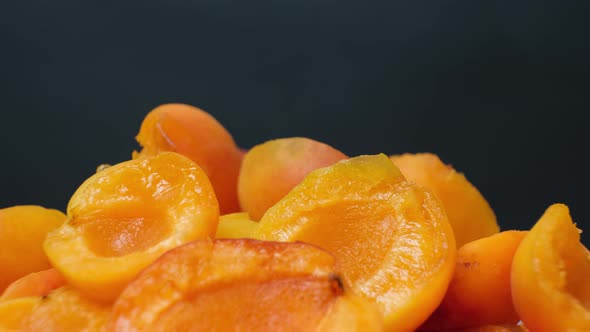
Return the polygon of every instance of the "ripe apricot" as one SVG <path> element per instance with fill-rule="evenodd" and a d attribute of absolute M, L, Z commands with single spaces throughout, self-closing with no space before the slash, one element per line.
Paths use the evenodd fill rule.
<path fill-rule="evenodd" d="M 251 238 L 254 236 L 258 223 L 254 221 L 250 220 L 248 213 L 235 213 L 231 214 L 220 216 L 216 234 L 214 238 Z"/>
<path fill-rule="evenodd" d="M 65 285 L 65 280 L 54 268 L 46 270 L 32 273 L 17 280 L 7 287 L 3 294 L 0 297 L 0 301 L 4 301 L 21 297 L 36 296 L 44 296 L 48 294 L 53 290 Z"/>
<path fill-rule="evenodd" d="M 375 302 L 384 314 L 386 329 L 393 331 L 412 331 L 427 319 L 443 298 L 455 266 L 455 242 L 451 228 L 440 202 L 430 191 L 407 181 L 386 155 L 380 155 L 355 157 L 312 172 L 284 198 L 267 211 L 259 223 L 256 238 L 279 241 L 301 241 L 314 244 L 336 255 L 345 286 Z"/>
<path fill-rule="evenodd" d="M 391 156 L 391 159 L 409 181 L 413 181 L 432 190 L 442 202 L 454 232 L 457 246 L 460 247 L 468 242 L 497 233 L 499 229 L 494 212 L 480 192 L 467 179 L 463 174 L 458 172 L 452 167 L 443 163 L 437 155 L 429 153 L 419 153 L 417 154 L 407 154 Z"/>
<path fill-rule="evenodd" d="M 210 183 L 204 172 L 193 162 L 184 156 L 171 152 L 165 152 L 155 156 L 131 160 L 105 169 L 86 180 L 72 196 L 67 208 L 68 220 L 64 225 L 48 234 L 44 246 L 46 252 L 53 265 L 66 279 L 69 283 L 94 299 L 108 302 L 114 300 L 125 285 L 135 277 L 137 273 L 151 263 L 164 252 L 179 245 L 190 241 L 214 236 L 218 219 L 218 204 Z"/>
<path fill-rule="evenodd" d="M 510 285 L 511 266 L 514 254 L 526 232 L 520 231 L 506 231 L 467 243 L 457 251 L 457 260 L 454 274 L 444 299 L 439 307 L 422 328 L 432 330 L 451 329 L 499 324 L 515 324 L 520 320 L 513 306 Z"/>
<path fill-rule="evenodd" d="M 237 181 L 242 157 L 242 153 L 235 143 L 231 135 L 213 116 L 198 108 L 183 104 L 165 104 L 154 109 L 144 119 L 136 139 L 143 148 L 139 153 L 134 152 L 132 157 L 147 156 L 152 156 L 164 151 L 171 151 L 179 153 L 191 159 L 203 169 L 211 181 L 219 202 L 221 214 L 225 214 L 240 211 L 237 193 Z"/>
<path fill-rule="evenodd" d="M 21 331 L 21 324 L 23 321 L 33 310 L 37 306 L 41 299 L 40 297 L 25 297 L 21 298 L 13 299 L 5 301 L 0 301 L 0 331 L 4 332 L 11 331 Z"/>
<path fill-rule="evenodd" d="M 511 274 L 512 294 L 515 307 L 521 319 L 529 330 L 535 332 L 552 331 L 590 331 L 590 262 L 590 255 L 588 251 L 580 242 L 580 232 L 573 223 L 567 206 L 560 204 L 554 204 L 549 207 L 542 216 L 523 239 L 514 256 Z"/>
<path fill-rule="evenodd" d="M 134 281 L 129 284 L 115 303 L 109 329 L 113 331 L 182 331 L 193 330 L 214 331 L 336 331 L 339 319 L 329 315 L 337 315 L 352 324 L 342 331 L 379 330 L 379 317 L 377 311 L 367 302 L 345 293 L 334 272 L 335 262 L 332 255 L 308 244 L 263 242 L 249 239 L 197 240 L 169 251 L 141 273 Z M 367 324 L 362 326 L 354 325 L 360 323 Z"/>
<path fill-rule="evenodd" d="M 56 290 L 44 297 L 40 298 L 39 304 L 22 320 L 20 327 L 21 332 L 33 332 L 37 331 L 52 332 L 74 331 L 99 332 L 103 331 L 110 314 L 110 307 L 96 303 L 86 298 L 76 290 L 66 286 Z"/>
<path fill-rule="evenodd" d="M 316 169 L 334 164 L 335 162 L 348 158 L 343 153 L 326 144 L 307 138 L 297 137 L 272 140 L 258 145 L 247 152 L 244 158 L 240 172 L 238 183 L 238 192 L 240 204 L 243 210 L 249 213 L 250 217 L 256 221 L 260 220 L 265 211 L 281 199 L 292 189 L 304 179 L 307 174 Z"/>
<path fill-rule="evenodd" d="M 66 218 L 66 216 L 58 210 L 48 209 L 38 206 L 29 205 L 27 206 L 17 206 L 1 209 L 0 210 L 0 294 L 11 283 L 20 278 L 30 273 L 47 269 L 51 267 L 47 257 L 42 248 L 43 242 L 47 233 L 63 224 Z"/>

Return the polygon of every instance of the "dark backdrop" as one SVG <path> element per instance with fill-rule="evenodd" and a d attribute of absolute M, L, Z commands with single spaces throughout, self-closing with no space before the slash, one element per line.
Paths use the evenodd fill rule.
<path fill-rule="evenodd" d="M 233 134 L 240 146 L 249 147 L 274 137 L 308 136 L 331 144 L 350 155 L 381 152 L 390 153 L 433 151 L 464 172 L 489 200 L 504 228 L 529 228 L 551 202 L 569 203 L 574 217 L 581 226 L 590 229 L 590 208 L 587 203 L 590 178 L 585 161 L 588 137 L 585 111 L 590 110 L 590 38 L 590 1 L 409 1 L 326 1 L 318 0 L 244 1 L 200 0 L 186 1 L 21 1 L 3 1 L 0 7 L 0 98 L 1 125 L 0 206 L 35 203 L 63 209 L 74 189 L 101 164 L 127 160 L 136 145 L 134 138 L 144 114 L 159 104 L 169 102 L 192 103 L 214 114 Z"/>

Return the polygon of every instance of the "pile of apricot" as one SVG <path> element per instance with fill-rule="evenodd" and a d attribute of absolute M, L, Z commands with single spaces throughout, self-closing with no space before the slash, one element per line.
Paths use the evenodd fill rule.
<path fill-rule="evenodd" d="M 142 148 L 132 154 L 132 159 L 115 165 L 103 165 L 75 191 L 65 212 L 34 206 L 17 206 L 0 208 L 0 331 L 534 331 L 590 331 L 590 257 L 565 204 L 552 204 L 529 231 L 500 230 L 494 212 L 479 191 L 464 176 L 432 154 L 370 155 L 351 157 L 326 144 L 307 138 L 284 138 L 265 142 L 246 151 L 240 149 L 225 128 L 206 112 L 188 105 L 172 104 L 157 107 L 146 116 L 136 137 Z"/>

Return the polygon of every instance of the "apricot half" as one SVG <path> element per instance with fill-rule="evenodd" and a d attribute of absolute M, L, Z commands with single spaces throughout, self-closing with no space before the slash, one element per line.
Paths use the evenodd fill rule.
<path fill-rule="evenodd" d="M 144 119 L 136 139 L 143 148 L 139 153 L 134 152 L 134 158 L 141 156 L 152 156 L 164 151 L 171 151 L 179 153 L 189 158 L 200 166 L 210 179 L 218 199 L 221 213 L 225 214 L 240 211 L 237 193 L 237 181 L 242 158 L 242 153 L 227 130 L 212 116 L 199 108 L 183 104 L 166 104 L 158 107 L 151 111 Z"/>
<path fill-rule="evenodd" d="M 0 294 L 12 282 L 32 272 L 36 272 L 50 268 L 51 266 L 47 257 L 43 250 L 42 245 L 46 235 L 50 231 L 62 225 L 66 218 L 64 214 L 58 210 L 48 209 L 38 206 L 28 205 L 30 206 L 17 206 L 0 209 Z"/>
<path fill-rule="evenodd" d="M 216 234 L 215 238 L 253 238 L 254 235 L 258 226 L 257 222 L 250 220 L 248 213 L 235 213 L 231 214 L 220 216 Z"/>
<path fill-rule="evenodd" d="M 258 221 L 267 210 L 282 198 L 292 189 L 304 179 L 307 174 L 316 169 L 334 164 L 335 162 L 348 158 L 343 153 L 326 144 L 307 138 L 297 137 L 272 140 L 256 146 L 249 150 L 245 156 L 241 168 L 238 183 L 238 191 L 240 204 L 243 210 L 249 213 L 252 219 Z"/>
<path fill-rule="evenodd" d="M 457 251 L 457 261 L 454 274 L 444 299 L 438 309 L 429 319 L 422 329 L 438 330 L 501 324 L 515 324 L 520 320 L 513 306 L 510 284 L 511 268 L 514 254 L 527 231 L 505 231 L 467 243 Z"/>
<path fill-rule="evenodd" d="M 218 204 L 207 176 L 195 163 L 180 154 L 166 152 L 152 157 L 140 158 L 110 167 L 92 176 L 82 184 L 72 197 L 67 208 L 68 220 L 64 225 L 48 234 L 44 246 L 46 252 L 53 265 L 66 279 L 72 285 L 94 299 L 105 301 L 113 301 L 126 284 L 164 252 L 179 245 L 190 241 L 214 236 L 218 219 Z"/>
<path fill-rule="evenodd" d="M 113 315 L 108 329 L 112 331 L 322 331 L 380 331 L 380 318 L 376 309 L 362 299 L 349 295 L 344 291 L 334 270 L 336 264 L 332 255 L 310 245 L 301 243 L 277 243 L 252 240 L 225 239 L 196 241 L 171 250 L 142 272 L 123 292 L 113 307 Z M 342 326 L 343 320 L 348 325 Z"/>
<path fill-rule="evenodd" d="M 110 315 L 110 307 L 91 301 L 76 290 L 66 286 L 56 290 L 44 297 L 40 299 L 39 303 L 31 310 L 30 314 L 24 317 L 20 325 L 20 331 L 25 332 L 34 332 L 38 331 L 51 332 L 77 331 L 94 332 L 102 332 Z"/>
<path fill-rule="evenodd" d="M 7 287 L 0 297 L 0 301 L 4 301 L 21 297 L 38 296 L 45 296 L 55 289 L 59 288 L 65 285 L 65 279 L 54 268 L 46 270 L 32 273 L 17 280 Z"/>
<path fill-rule="evenodd" d="M 336 255 L 345 286 L 376 303 L 384 315 L 386 328 L 391 331 L 413 331 L 436 309 L 444 295 L 452 275 L 455 263 L 455 242 L 451 228 L 440 202 L 432 192 L 407 181 L 386 155 L 375 155 L 352 158 L 312 172 L 284 198 L 267 211 L 259 223 L 257 238 L 278 241 L 302 241 L 316 245 Z"/>
<path fill-rule="evenodd" d="M 476 187 L 472 185 L 462 173 L 458 173 L 454 168 L 443 163 L 437 155 L 429 153 L 420 153 L 416 154 L 405 154 L 391 157 L 394 163 L 409 181 L 413 181 L 432 190 L 442 202 L 454 232 L 458 248 L 468 242 L 497 233 L 499 229 L 494 212 L 488 203 Z"/>
<path fill-rule="evenodd" d="M 573 223 L 567 206 L 560 204 L 554 204 L 547 209 L 543 215 L 523 239 L 515 254 L 511 271 L 512 294 L 515 307 L 521 319 L 529 330 L 534 332 L 551 331 L 590 331 L 590 255 L 588 251 L 580 242 L 580 232 Z"/>

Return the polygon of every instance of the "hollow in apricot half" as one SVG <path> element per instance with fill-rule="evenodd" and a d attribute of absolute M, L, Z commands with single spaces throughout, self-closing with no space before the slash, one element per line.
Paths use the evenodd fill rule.
<path fill-rule="evenodd" d="M 335 262 L 332 255 L 311 245 L 300 243 L 279 243 L 240 239 L 197 240 L 168 252 L 141 273 L 122 293 L 113 308 L 113 316 L 108 328 L 113 331 L 380 331 L 380 318 L 376 309 L 368 302 L 345 292 L 334 270 Z"/>
<path fill-rule="evenodd" d="M 405 180 L 402 174 L 386 155 L 355 157 L 312 172 L 284 198 L 267 211 L 259 223 L 257 238 L 278 241 L 301 241 L 317 245 L 335 255 L 346 286 L 377 304 L 384 315 L 386 329 L 392 331 L 413 331 L 436 309 L 444 295 L 452 275 L 455 264 L 455 243 L 452 230 L 439 200 L 429 191 Z"/>
<path fill-rule="evenodd" d="M 71 198 L 67 210 L 68 220 L 64 225 L 48 234 L 43 246 L 52 264 L 66 279 L 73 286 L 94 299 L 108 302 L 114 300 L 126 284 L 164 252 L 188 241 L 215 236 L 218 217 L 218 204 L 212 188 L 206 175 L 195 163 L 180 154 L 165 152 L 157 155 L 124 162 L 101 171 L 84 182 Z"/>
<path fill-rule="evenodd" d="M 515 307 L 521 319 L 529 330 L 533 332 L 578 331 L 590 331 L 590 255 L 588 251 L 580 242 L 580 232 L 573 223 L 567 206 L 560 204 L 554 204 L 547 209 L 543 215 L 523 239 L 515 254 L 511 274 L 512 294 Z"/>

